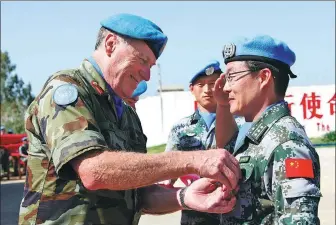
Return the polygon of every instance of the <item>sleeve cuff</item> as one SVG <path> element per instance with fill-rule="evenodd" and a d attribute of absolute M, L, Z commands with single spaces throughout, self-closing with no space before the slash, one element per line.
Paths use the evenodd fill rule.
<path fill-rule="evenodd" d="M 103 137 L 100 133 L 90 130 L 86 130 L 71 134 L 61 141 L 57 148 L 53 149 L 52 157 L 55 167 L 56 172 L 61 178 L 70 179 L 77 179 L 77 173 L 73 170 L 72 166 L 67 163 L 82 154 L 89 151 L 96 150 L 102 150 L 108 148 L 106 143 Z"/>

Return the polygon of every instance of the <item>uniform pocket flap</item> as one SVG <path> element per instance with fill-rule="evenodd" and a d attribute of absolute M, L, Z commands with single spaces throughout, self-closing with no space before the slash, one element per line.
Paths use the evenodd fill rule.
<path fill-rule="evenodd" d="M 189 137 L 183 136 L 185 137 L 180 138 L 180 146 L 183 148 L 188 148 L 197 147 L 201 146 L 201 140 L 198 139 L 194 137 Z"/>
<path fill-rule="evenodd" d="M 240 166 L 242 173 L 242 181 L 245 182 L 250 179 L 253 173 L 254 169 L 254 164 L 248 163 L 241 163 Z"/>

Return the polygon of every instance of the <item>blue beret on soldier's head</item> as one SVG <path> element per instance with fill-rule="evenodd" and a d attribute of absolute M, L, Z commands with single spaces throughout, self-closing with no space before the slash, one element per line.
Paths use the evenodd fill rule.
<path fill-rule="evenodd" d="M 153 52 L 156 58 L 159 58 L 167 42 L 168 38 L 157 25 L 150 21 L 142 17 L 130 14 L 117 14 L 106 19 L 100 22 L 101 26 L 109 30 L 114 32 L 128 37 L 145 41 L 146 43 Z"/>
<path fill-rule="evenodd" d="M 5 130 L 5 126 L 1 126 L 0 129 L 1 130 Z"/>
<path fill-rule="evenodd" d="M 289 74 L 291 78 L 296 78 L 297 76 L 293 74 L 290 68 L 295 62 L 296 58 L 295 53 L 289 48 L 287 44 L 282 41 L 273 38 L 267 35 L 259 35 L 249 39 L 247 38 L 240 39 L 233 42 L 224 46 L 223 53 L 224 60 L 225 64 L 234 61 L 258 61 L 267 63 L 272 65 L 281 70 L 281 69 L 285 70 Z"/>
<path fill-rule="evenodd" d="M 211 74 L 218 73 L 222 73 L 222 71 L 220 67 L 220 63 L 218 61 L 214 60 L 209 62 L 191 78 L 190 83 L 191 84 L 198 78 L 202 76 L 213 75 Z"/>

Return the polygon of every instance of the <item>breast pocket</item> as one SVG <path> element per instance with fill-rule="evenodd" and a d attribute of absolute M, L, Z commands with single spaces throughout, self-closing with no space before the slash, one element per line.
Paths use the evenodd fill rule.
<path fill-rule="evenodd" d="M 196 134 L 188 134 L 179 137 L 179 142 L 178 146 L 179 150 L 185 150 L 189 151 L 194 150 L 198 150 L 202 149 L 202 143 L 199 137 L 196 136 Z"/>
<path fill-rule="evenodd" d="M 146 153 L 147 152 L 146 147 L 147 139 L 146 135 L 141 132 L 142 131 L 135 130 L 134 131 L 133 130 L 129 136 L 130 137 L 129 141 L 130 148 L 137 151 L 138 152 Z"/>
<path fill-rule="evenodd" d="M 250 163 L 241 163 L 240 165 L 242 172 L 243 177 L 238 194 L 236 195 L 237 199 L 237 202 L 235 207 L 233 211 L 228 214 L 225 214 L 229 217 L 233 217 L 244 221 L 249 221 L 253 219 L 253 217 L 255 210 L 255 203 L 254 196 L 253 187 L 252 183 L 254 179 L 253 180 L 254 169 L 254 165 Z"/>
<path fill-rule="evenodd" d="M 113 123 L 107 122 L 100 122 L 99 125 L 102 134 L 108 146 L 111 150 L 126 150 L 126 146 L 127 136 L 120 130 L 116 128 Z"/>

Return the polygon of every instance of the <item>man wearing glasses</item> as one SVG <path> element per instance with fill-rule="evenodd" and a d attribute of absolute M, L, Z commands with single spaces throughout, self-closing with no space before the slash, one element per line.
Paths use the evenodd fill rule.
<path fill-rule="evenodd" d="M 231 113 L 245 117 L 246 122 L 239 131 L 238 138 L 236 134 L 231 139 L 236 142 L 232 153 L 239 161 L 243 176 L 237 195 L 237 203 L 233 211 L 221 216 L 221 224 L 296 224 L 315 225 L 320 223 L 318 216 L 318 206 L 321 195 L 320 188 L 320 168 L 319 157 L 308 138 L 301 124 L 291 115 L 287 104 L 284 100 L 285 94 L 290 78 L 296 78 L 290 68 L 295 63 L 295 54 L 286 43 L 265 35 L 236 41 L 224 46 L 223 55 L 227 66 L 222 78 L 226 80 L 223 91 L 228 94 L 228 100 Z M 221 139 L 223 126 L 216 126 L 216 138 Z M 218 108 L 217 113 L 217 119 L 223 115 L 222 109 Z M 224 144 L 216 142 L 219 147 Z"/>
<path fill-rule="evenodd" d="M 183 118 L 173 125 L 166 146 L 166 152 L 173 151 L 204 151 L 204 150 L 216 148 L 215 131 L 216 110 L 217 104 L 215 97 L 219 91 L 215 92 L 215 85 L 222 72 L 219 61 L 212 61 L 209 62 L 195 73 L 191 78 L 189 84 L 189 88 L 197 103 L 197 110 L 191 115 Z M 219 225 L 219 219 L 218 214 L 211 214 L 199 212 L 191 210 L 182 210 L 181 217 L 181 225 Z M 181 177 L 181 180 L 184 181 L 187 186 L 198 177 L 190 175 Z M 170 187 L 175 183 L 176 179 L 164 181 L 163 184 Z M 224 127 L 230 131 L 235 125 L 228 125 Z M 238 125 L 243 122 L 241 117 L 237 121 Z"/>

